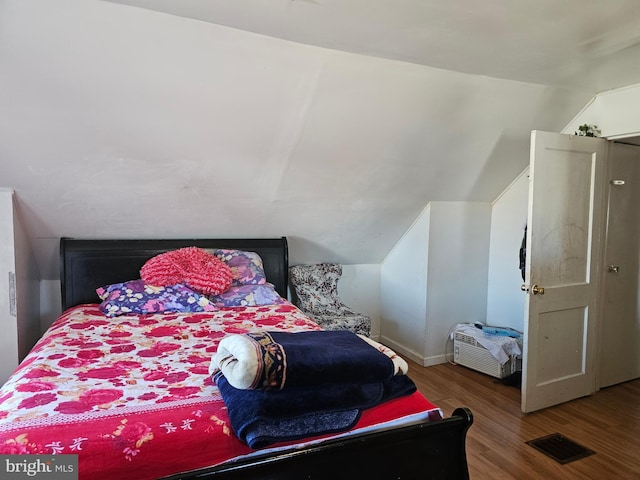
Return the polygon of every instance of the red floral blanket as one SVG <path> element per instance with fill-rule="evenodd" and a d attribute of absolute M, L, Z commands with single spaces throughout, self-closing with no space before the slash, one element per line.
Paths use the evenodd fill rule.
<path fill-rule="evenodd" d="M 247 333 L 261 330 L 298 331 L 320 329 L 317 325 L 290 303 L 281 305 L 229 308 L 207 313 L 165 314 L 138 316 L 104 317 L 95 305 L 84 305 L 68 310 L 53 324 L 0 391 L 0 453 L 79 454 L 79 478 L 106 479 L 150 479 L 218 464 L 254 452 L 231 433 L 225 406 L 208 373 L 209 363 L 220 339 L 230 333 Z M 438 410 L 418 393 L 365 412 L 356 429 L 425 411 L 433 413 Z"/>

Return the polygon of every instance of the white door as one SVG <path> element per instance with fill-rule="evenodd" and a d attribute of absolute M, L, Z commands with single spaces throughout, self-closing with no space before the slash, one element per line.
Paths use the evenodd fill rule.
<path fill-rule="evenodd" d="M 613 143 L 611 147 L 608 193 L 607 223 L 604 260 L 603 287 L 603 301 L 597 339 L 599 344 L 597 386 L 601 388 L 640 377 L 640 303 L 639 299 L 640 265 L 640 187 L 640 146 L 624 145 Z"/>
<path fill-rule="evenodd" d="M 531 137 L 530 179 L 525 290 L 526 288 L 522 389 L 522 412 L 531 412 L 593 393 L 596 387 L 595 380 L 596 326 L 599 274 L 599 260 L 602 250 L 604 173 L 607 141 L 603 139 L 534 131 Z"/>

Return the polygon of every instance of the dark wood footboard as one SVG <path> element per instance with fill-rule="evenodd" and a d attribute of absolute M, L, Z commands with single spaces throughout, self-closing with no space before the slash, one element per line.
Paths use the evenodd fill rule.
<path fill-rule="evenodd" d="M 254 457 L 250 459 L 187 474 L 168 477 L 173 480 L 208 478 L 212 479 L 245 480 L 296 480 L 307 479 L 330 480 L 354 479 L 383 480 L 391 479 L 452 480 L 469 478 L 465 446 L 466 434 L 473 421 L 472 412 L 466 408 L 457 408 L 452 416 L 439 421 L 434 421 L 407 426 L 374 433 L 357 435 L 346 439 L 329 441 L 316 446 L 285 451 L 275 454 Z"/>

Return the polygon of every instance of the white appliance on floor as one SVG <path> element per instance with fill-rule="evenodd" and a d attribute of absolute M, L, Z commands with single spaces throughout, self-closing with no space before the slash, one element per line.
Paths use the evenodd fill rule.
<path fill-rule="evenodd" d="M 462 331 L 454 331 L 453 337 L 454 357 L 454 363 L 461 365 L 500 379 L 504 378 L 522 369 L 522 361 L 521 356 L 511 355 L 506 363 L 501 364 L 495 356 L 486 348 L 479 343 L 473 336 Z M 518 342 L 521 350 L 521 339 L 513 340 Z"/>

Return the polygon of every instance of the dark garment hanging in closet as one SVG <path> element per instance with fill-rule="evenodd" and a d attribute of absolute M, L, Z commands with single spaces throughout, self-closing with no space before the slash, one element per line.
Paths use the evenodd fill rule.
<path fill-rule="evenodd" d="M 527 230 L 527 226 L 525 226 L 524 231 L 524 235 L 522 240 L 520 249 L 519 254 L 519 268 L 520 268 L 523 281 L 525 280 L 525 274 L 526 252 L 526 242 Z"/>

